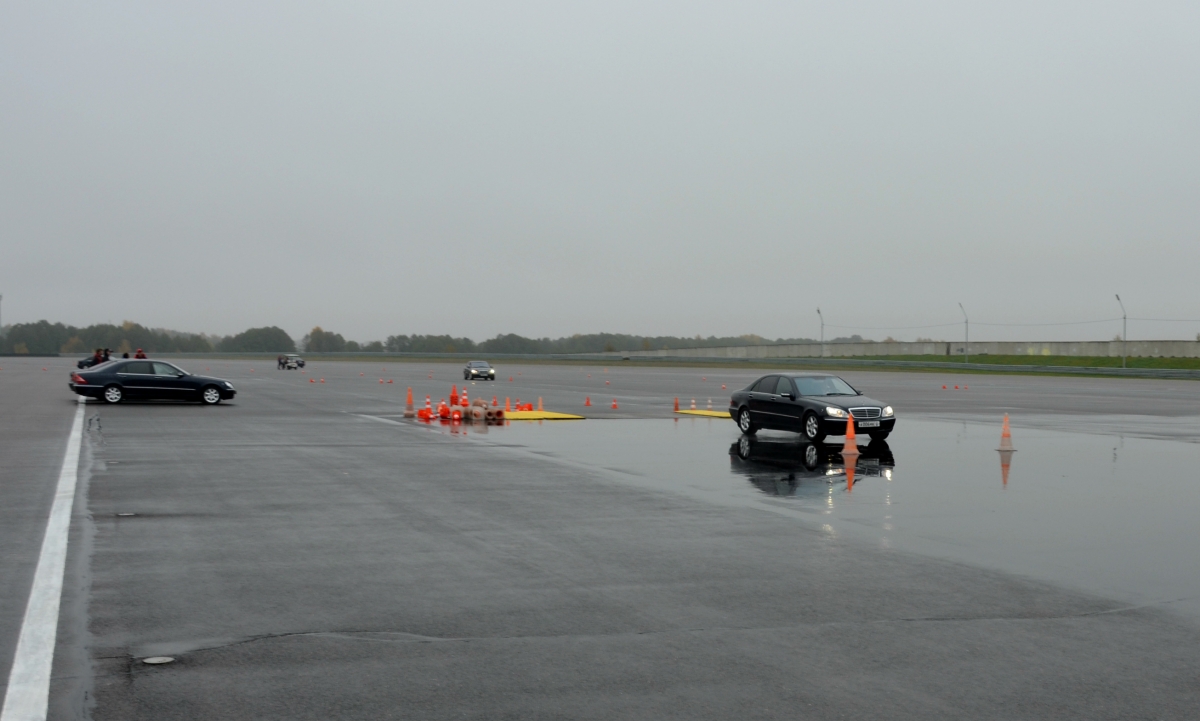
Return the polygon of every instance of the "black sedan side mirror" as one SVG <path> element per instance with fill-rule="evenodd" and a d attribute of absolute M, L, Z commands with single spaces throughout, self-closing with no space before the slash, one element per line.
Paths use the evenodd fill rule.
<path fill-rule="evenodd" d="M 782 397 L 784 397 L 790 400 L 795 400 L 795 394 L 790 392 L 782 394 Z"/>

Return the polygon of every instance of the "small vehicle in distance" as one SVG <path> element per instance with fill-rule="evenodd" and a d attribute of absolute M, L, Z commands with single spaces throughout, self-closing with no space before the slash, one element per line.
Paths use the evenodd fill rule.
<path fill-rule="evenodd" d="M 235 397 L 236 391 L 229 381 L 205 376 L 193 375 L 172 364 L 156 360 L 130 359 L 111 361 L 91 369 L 75 371 L 70 376 L 69 388 L 78 395 L 99 399 L 111 404 L 119 403 L 127 399 L 197 401 L 211 406 Z"/>
<path fill-rule="evenodd" d="M 463 375 L 464 380 L 473 380 L 477 379 L 490 380 L 495 380 L 495 370 L 488 361 L 470 361 L 464 366 Z"/>
<path fill-rule="evenodd" d="M 293 370 L 305 367 L 305 360 L 297 354 L 293 353 L 289 353 L 282 356 L 282 369 Z"/>
<path fill-rule="evenodd" d="M 764 376 L 747 387 L 732 394 L 729 413 L 744 434 L 752 435 L 760 428 L 798 432 L 810 443 L 820 442 L 827 436 L 845 435 L 848 417 L 853 414 L 856 433 L 864 433 L 874 440 L 885 440 L 895 426 L 895 412 L 891 406 L 867 397 L 837 376 L 824 374 L 781 373 Z"/>

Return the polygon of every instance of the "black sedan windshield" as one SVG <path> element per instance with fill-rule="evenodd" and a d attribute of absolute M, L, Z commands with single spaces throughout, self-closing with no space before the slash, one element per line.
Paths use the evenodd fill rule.
<path fill-rule="evenodd" d="M 832 376 L 802 376 L 793 378 L 800 396 L 816 396 L 857 395 L 856 391 L 848 384 L 840 378 Z"/>

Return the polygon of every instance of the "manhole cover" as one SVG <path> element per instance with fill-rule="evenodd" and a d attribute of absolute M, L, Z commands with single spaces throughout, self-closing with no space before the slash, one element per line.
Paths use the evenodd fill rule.
<path fill-rule="evenodd" d="M 153 657 L 148 657 L 143 659 L 143 663 L 148 664 L 164 664 L 173 662 L 175 660 L 173 657 L 161 656 L 157 656 Z"/>

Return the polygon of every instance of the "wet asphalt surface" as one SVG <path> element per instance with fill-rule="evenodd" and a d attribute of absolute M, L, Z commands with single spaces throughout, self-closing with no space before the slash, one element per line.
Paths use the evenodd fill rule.
<path fill-rule="evenodd" d="M 786 434 L 762 433 L 742 459 L 732 421 L 672 419 L 671 400 L 718 408 L 762 370 L 533 366 L 500 368 L 502 381 L 469 385 L 472 395 L 508 397 L 590 417 L 588 421 L 493 428 L 424 426 L 399 419 L 407 385 L 438 402 L 461 377 L 448 365 L 324 363 L 302 374 L 242 361 L 183 361 L 186 368 L 230 378 L 240 390 L 237 401 L 214 408 L 185 404 L 90 405 L 51 699 L 51 718 L 873 718 L 1194 718 L 1200 697 L 1200 634 L 1190 596 L 1196 576 L 1194 518 L 1200 382 L 848 372 L 841 374 L 870 395 L 897 406 L 900 420 L 886 452 L 861 461 L 852 490 L 835 458 L 805 466 L 804 449 Z M 74 407 L 65 383 L 68 359 L 0 359 L 0 384 L 7 411 L 0 420 L 0 679 L 5 681 Z M 1006 485 L 994 451 L 1000 414 L 1011 413 L 1018 450 Z M 164 653 L 177 661 L 149 667 L 139 659 Z"/>

